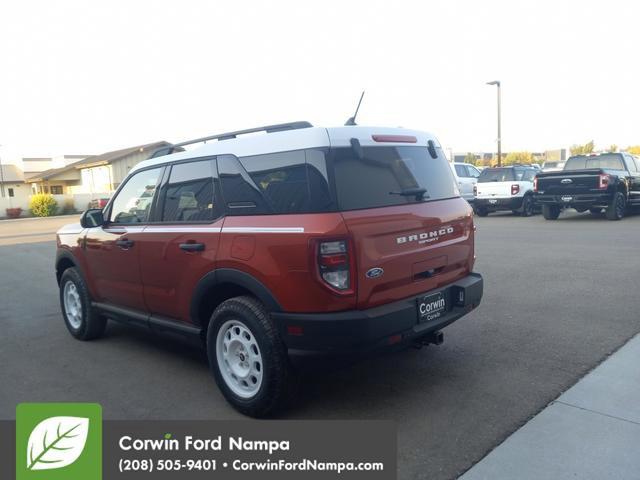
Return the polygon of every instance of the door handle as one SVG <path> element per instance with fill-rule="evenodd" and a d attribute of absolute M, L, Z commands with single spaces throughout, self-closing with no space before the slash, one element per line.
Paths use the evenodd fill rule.
<path fill-rule="evenodd" d="M 204 251 L 205 247 L 205 245 L 201 243 L 183 243 L 179 245 L 180 249 L 187 252 L 193 252 Z"/>
<path fill-rule="evenodd" d="M 123 249 L 127 249 L 130 248 L 134 245 L 134 241 L 124 238 L 125 239 L 120 239 L 116 240 L 115 244 Z"/>

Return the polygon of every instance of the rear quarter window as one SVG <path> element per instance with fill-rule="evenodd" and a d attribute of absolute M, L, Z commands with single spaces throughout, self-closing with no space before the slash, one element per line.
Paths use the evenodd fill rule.
<path fill-rule="evenodd" d="M 328 183 L 324 151 L 319 150 L 301 150 L 238 158 L 228 155 L 218 157 L 218 168 L 222 191 L 229 215 L 283 214 L 294 213 L 313 213 L 329 211 L 334 207 L 330 194 Z"/>

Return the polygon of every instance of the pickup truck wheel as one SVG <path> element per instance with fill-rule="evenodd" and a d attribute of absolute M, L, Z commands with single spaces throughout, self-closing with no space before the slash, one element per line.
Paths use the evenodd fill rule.
<path fill-rule="evenodd" d="M 626 207 L 626 199 L 625 195 L 621 192 L 616 192 L 613 197 L 605 212 L 607 220 L 619 220 L 623 218 L 625 213 Z"/>
<path fill-rule="evenodd" d="M 91 305 L 91 300 L 88 289 L 84 280 L 76 268 L 71 267 L 65 270 L 62 275 L 60 281 L 60 300 L 64 321 L 71 335 L 80 340 L 91 340 L 101 337 L 104 333 L 106 327 L 107 319 L 98 313 Z"/>
<path fill-rule="evenodd" d="M 286 404 L 295 388 L 295 376 L 290 365 L 286 348 L 263 305 L 253 297 L 242 296 L 227 300 L 218 306 L 212 315 L 207 334 L 207 353 L 211 370 L 217 384 L 227 401 L 243 414 L 254 417 L 264 417 L 274 413 Z"/>
<path fill-rule="evenodd" d="M 543 215 L 546 220 L 554 220 L 558 219 L 560 212 L 560 207 L 557 205 L 553 204 L 547 205 L 549 204 L 545 204 L 544 206 L 543 204 Z"/>
<path fill-rule="evenodd" d="M 489 213 L 487 209 L 483 207 L 475 207 L 475 213 L 480 217 L 487 217 Z"/>
<path fill-rule="evenodd" d="M 532 216 L 534 207 L 534 205 L 533 198 L 529 195 L 527 195 L 523 198 L 523 202 L 520 213 L 522 217 L 528 217 Z"/>

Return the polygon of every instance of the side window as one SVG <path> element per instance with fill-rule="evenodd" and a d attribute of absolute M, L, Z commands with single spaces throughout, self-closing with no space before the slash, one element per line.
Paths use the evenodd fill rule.
<path fill-rule="evenodd" d="M 457 176 L 460 177 L 464 178 L 469 176 L 464 165 L 460 164 L 456 164 L 454 165 L 456 172 Z"/>
<path fill-rule="evenodd" d="M 523 181 L 532 182 L 536 174 L 537 173 L 533 170 L 526 170 L 523 176 Z"/>
<path fill-rule="evenodd" d="M 630 171 L 635 172 L 639 172 L 640 170 L 639 159 L 630 155 L 625 155 L 625 163 L 626 163 L 629 170 Z"/>
<path fill-rule="evenodd" d="M 467 165 L 467 169 L 471 178 L 478 178 L 480 174 L 480 172 L 477 168 L 473 167 L 475 166 Z"/>
<path fill-rule="evenodd" d="M 521 168 L 516 168 L 514 169 L 515 179 L 517 181 L 522 181 L 525 173 L 525 170 Z"/>
<path fill-rule="evenodd" d="M 188 222 L 211 221 L 216 219 L 214 199 L 214 176 L 213 163 L 211 159 L 177 164 L 171 167 L 168 183 L 163 186 L 162 199 L 162 214 L 160 218 L 162 222 Z"/>
<path fill-rule="evenodd" d="M 266 214 L 307 213 L 331 210 L 333 204 L 329 190 L 324 152 L 320 150 L 294 151 L 238 158 L 228 155 L 218 156 L 218 167 L 224 200 L 229 213 L 233 215 L 249 215 Z"/>
<path fill-rule="evenodd" d="M 151 205 L 162 168 L 156 168 L 154 169 L 146 170 L 136 173 L 128 179 L 125 185 L 118 193 L 113 202 L 110 215 L 110 221 L 119 224 L 134 224 L 146 222 L 149 216 Z"/>

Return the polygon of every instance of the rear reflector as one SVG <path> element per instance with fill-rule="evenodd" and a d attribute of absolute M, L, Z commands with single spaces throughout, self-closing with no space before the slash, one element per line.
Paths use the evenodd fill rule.
<path fill-rule="evenodd" d="M 396 334 L 398 335 L 394 335 L 388 338 L 388 344 L 391 345 L 395 344 L 400 343 L 402 339 L 402 335 L 400 334 Z"/>
<path fill-rule="evenodd" d="M 417 139 L 415 136 L 403 135 L 372 135 L 372 139 L 376 142 L 404 143 L 417 143 Z"/>
<path fill-rule="evenodd" d="M 287 331 L 288 335 L 293 336 L 303 336 L 303 327 L 299 326 L 287 326 Z"/>

